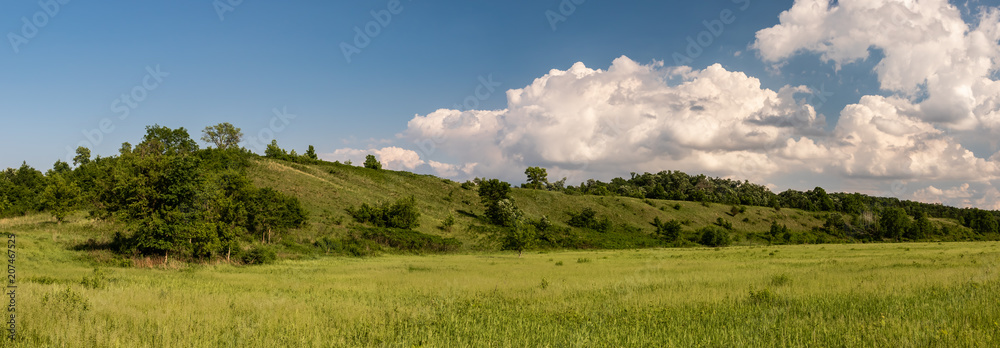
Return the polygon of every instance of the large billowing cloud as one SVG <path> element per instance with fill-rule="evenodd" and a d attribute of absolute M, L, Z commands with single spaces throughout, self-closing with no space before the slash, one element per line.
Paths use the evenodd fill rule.
<path fill-rule="evenodd" d="M 807 88 L 787 86 L 777 91 L 762 88 L 758 79 L 714 65 L 698 72 L 687 67 L 665 68 L 659 63 L 642 65 L 622 56 L 607 70 L 591 69 L 578 62 L 566 71 L 553 70 L 524 88 L 509 90 L 507 110 L 481 111 L 439 110 L 410 120 L 405 136 L 419 143 L 421 139 L 437 139 L 437 147 L 462 163 L 476 163 L 476 174 L 515 177 L 524 166 L 539 165 L 553 168 L 559 173 L 582 172 L 593 175 L 622 175 L 622 171 L 675 169 L 766 181 L 772 174 L 794 172 L 827 172 L 861 178 L 951 180 L 992 180 L 998 174 L 996 162 L 977 157 L 931 124 L 914 115 L 915 107 L 903 98 L 871 96 L 845 108 L 834 131 L 829 135 L 822 130 L 826 121 L 802 101 Z"/>
<path fill-rule="evenodd" d="M 1000 130 L 1000 86 L 992 77 L 1000 62 L 1000 9 L 982 8 L 973 26 L 965 22 L 959 9 L 945 0 L 841 0 L 835 5 L 826 0 L 797 0 L 791 9 L 780 14 L 780 25 L 759 31 L 754 46 L 765 61 L 778 63 L 801 52 L 820 53 L 821 59 L 841 65 L 869 58 L 871 49 L 880 49 L 884 56 L 874 69 L 884 90 L 898 93 L 912 101 L 920 100 L 911 111 L 921 119 L 964 130 L 984 127 L 993 131 Z"/>
<path fill-rule="evenodd" d="M 572 179 L 621 177 L 631 171 L 657 171 L 670 169 L 747 179 L 778 189 L 789 188 L 789 180 L 841 190 L 876 193 L 870 188 L 892 182 L 893 194 L 904 194 L 895 187 L 924 187 L 903 197 L 964 206 L 997 207 L 1000 193 L 990 182 L 1000 180 L 1000 153 L 978 157 L 953 134 L 970 134 L 988 140 L 1000 133 L 1000 84 L 993 79 L 1000 61 L 1000 10 L 983 8 L 972 26 L 964 21 L 958 9 L 944 1 L 840 0 L 836 5 L 824 0 L 800 0 L 780 16 L 780 24 L 760 31 L 753 46 L 763 60 L 779 66 L 797 54 L 810 51 L 839 66 L 868 58 L 873 48 L 885 54 L 874 70 L 886 94 L 865 96 L 842 110 L 831 132 L 826 122 L 806 101 L 813 91 L 801 86 L 785 86 L 776 90 L 761 87 L 760 80 L 715 64 L 699 71 L 688 67 L 666 67 L 660 62 L 641 64 L 622 56 L 605 71 L 576 63 L 566 70 L 554 69 L 522 88 L 507 90 L 507 107 L 500 110 L 439 110 L 412 118 L 400 136 L 422 150 L 370 150 L 406 169 L 420 167 L 446 177 L 499 177 L 516 182 L 526 166 L 545 166 L 554 180 L 566 175 Z M 360 154 L 359 150 L 341 149 L 334 155 Z"/>
<path fill-rule="evenodd" d="M 812 107 L 796 100 L 795 95 L 810 92 L 805 87 L 786 87 L 776 91 L 762 88 L 758 79 L 714 65 L 698 72 L 686 67 L 664 68 L 661 63 L 641 65 L 626 57 L 615 59 L 609 70 L 591 69 L 578 62 L 567 70 L 553 70 L 524 88 L 507 91 L 508 106 L 505 110 L 485 111 L 464 111 L 442 109 L 410 121 L 404 136 L 418 142 L 422 139 L 441 139 L 436 146 L 454 158 L 467 163 L 478 163 L 477 172 L 486 175 L 512 175 L 525 165 L 542 165 L 561 171 L 579 171 L 620 174 L 623 169 L 663 168 L 683 162 L 686 170 L 736 174 L 747 160 L 759 162 L 754 168 L 768 173 L 779 169 L 764 153 L 784 146 L 790 137 L 819 133 L 825 124 Z"/>

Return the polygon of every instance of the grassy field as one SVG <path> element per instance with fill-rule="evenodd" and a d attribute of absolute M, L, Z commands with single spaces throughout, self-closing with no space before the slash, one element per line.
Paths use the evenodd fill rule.
<path fill-rule="evenodd" d="M 106 237 L 106 227 L 78 216 L 58 227 L 47 216 L 38 215 L 0 221 L 0 232 L 16 232 L 17 318 L 18 341 L 0 340 L 2 346 L 171 347 L 226 346 L 232 347 L 423 346 L 683 346 L 881 346 L 1000 347 L 1000 248 L 997 243 L 847 244 L 705 248 L 527 253 L 521 258 L 511 253 L 472 253 L 424 256 L 391 255 L 375 258 L 318 258 L 281 261 L 268 266 L 199 265 L 176 263 L 147 268 L 94 267 L 94 251 L 77 250 L 86 240 Z"/>

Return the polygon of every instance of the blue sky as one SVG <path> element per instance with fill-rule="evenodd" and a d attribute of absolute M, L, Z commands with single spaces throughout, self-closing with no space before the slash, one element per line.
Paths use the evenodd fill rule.
<path fill-rule="evenodd" d="M 122 142 L 138 142 L 147 124 L 186 128 L 198 139 L 202 127 L 231 121 L 249 136 L 273 135 L 284 148 L 302 151 L 311 144 L 328 159 L 362 159 L 364 153 L 377 153 L 389 167 L 461 179 L 488 175 L 520 183 L 524 165 L 547 165 L 553 177 L 609 179 L 633 171 L 679 170 L 755 180 L 778 190 L 818 186 L 966 206 L 994 207 L 1000 195 L 991 183 L 997 175 L 993 139 L 989 85 L 971 88 L 979 101 L 969 106 L 971 116 L 931 114 L 935 94 L 962 81 L 936 89 L 937 74 L 914 77 L 926 83 L 913 88 L 894 82 L 911 80 L 875 70 L 879 64 L 907 54 L 889 40 L 877 40 L 879 29 L 849 18 L 896 19 L 897 28 L 915 27 L 909 40 L 947 46 L 941 37 L 918 30 L 932 22 L 967 25 L 956 41 L 971 42 L 996 3 L 924 1 L 912 6 L 888 0 L 826 2 L 817 18 L 800 14 L 778 17 L 785 11 L 813 6 L 813 0 L 791 1 L 728 0 L 716 1 L 468 1 L 464 2 L 394 1 L 98 1 L 6 1 L 0 4 L 0 29 L 6 39 L 0 49 L 4 77 L 0 85 L 0 111 L 5 131 L 0 138 L 0 167 L 17 167 L 22 161 L 44 170 L 82 143 L 101 155 L 114 155 Z M 683 134 L 704 131 L 679 127 L 659 104 L 726 98 L 698 85 L 724 86 L 745 76 L 759 88 L 747 88 L 744 100 L 780 104 L 749 112 L 738 122 L 755 126 L 735 138 L 767 133 L 767 139 L 713 147 L 714 142 L 683 141 Z M 922 112 L 910 112 L 897 124 L 922 131 L 880 144 L 894 150 L 909 138 L 908 151 L 887 156 L 857 152 L 876 145 L 841 146 L 852 135 L 881 137 L 874 133 L 838 125 L 842 112 L 857 104 L 876 111 L 880 102 L 863 96 L 884 98 L 898 111 L 920 104 Z M 590 119 L 584 122 L 562 114 L 585 101 L 554 96 L 584 94 L 554 87 L 609 86 L 632 80 L 643 82 L 636 95 L 623 98 L 645 106 L 661 122 L 622 121 L 623 129 L 600 136 L 599 125 L 617 122 L 617 112 L 603 104 L 581 109 Z M 596 136 L 577 140 L 553 130 L 535 134 L 529 126 L 542 117 L 548 125 L 593 123 Z M 725 102 L 691 107 L 709 114 L 696 122 L 716 131 L 729 123 Z M 932 136 L 958 145 L 979 160 L 962 162 L 963 153 L 921 152 L 920 140 Z M 550 82 L 516 108 L 504 93 L 533 85 L 538 79 Z M 342 44 L 355 45 L 356 31 L 367 27 L 379 33 L 346 60 Z M 853 26 L 872 31 L 870 37 L 832 37 L 828 33 Z M 578 61 L 584 65 L 577 80 L 560 82 L 550 71 L 568 72 Z M 943 175 L 927 158 L 936 160 L 969 175 Z M 632 63 L 651 70 L 637 75 L 619 73 Z M 650 158 L 621 162 L 629 148 Z M 493 93 L 475 95 L 483 80 L 491 80 Z M 880 129 L 898 129 L 879 123 L 884 117 L 867 118 Z M 878 167 L 879 162 L 899 163 L 905 170 Z M 821 26 L 800 30 L 787 27 L 812 22 Z M 955 54 L 967 56 L 965 43 L 954 45 Z M 985 78 L 993 79 L 995 63 L 985 67 Z M 573 141 L 587 144 L 588 151 L 574 151 Z M 678 64 L 690 67 L 689 76 L 674 70 Z M 623 149 L 597 148 L 594 143 L 615 144 Z M 992 31 L 981 29 L 988 42 L 996 43 Z M 457 126 L 471 122 L 481 134 Z M 770 28 L 774 35 L 762 41 L 760 32 Z M 439 109 L 458 109 L 453 116 L 438 113 Z M 129 104 L 122 95 L 145 97 Z M 808 104 L 813 112 L 793 118 Z M 779 92 L 785 87 L 802 89 L 786 95 Z M 940 61 L 927 60 L 926 66 L 942 66 Z M 867 55 L 858 58 L 858 44 Z M 921 70 L 907 65 L 899 71 Z"/>

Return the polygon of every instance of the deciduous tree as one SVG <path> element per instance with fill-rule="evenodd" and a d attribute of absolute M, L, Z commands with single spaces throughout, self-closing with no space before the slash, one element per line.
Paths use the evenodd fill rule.
<path fill-rule="evenodd" d="M 240 129 L 227 122 L 207 127 L 203 130 L 203 135 L 201 139 L 205 142 L 214 144 L 219 149 L 224 150 L 238 145 L 242 138 L 243 134 Z"/>

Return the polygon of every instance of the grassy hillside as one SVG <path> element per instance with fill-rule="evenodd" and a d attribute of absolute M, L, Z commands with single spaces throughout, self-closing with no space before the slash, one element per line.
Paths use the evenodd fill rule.
<path fill-rule="evenodd" d="M 414 195 L 421 213 L 419 232 L 456 238 L 463 242 L 464 248 L 473 249 L 483 236 L 481 232 L 485 223 L 477 217 L 485 212 L 475 189 L 464 189 L 461 184 L 432 176 L 385 170 L 375 170 L 333 163 L 306 165 L 259 157 L 250 168 L 250 176 L 256 185 L 271 188 L 298 197 L 310 213 L 310 226 L 292 234 L 298 243 L 310 243 L 325 235 L 343 236 L 348 233 L 352 220 L 344 210 L 365 203 L 389 202 Z M 558 192 L 514 188 L 512 198 L 528 218 L 536 219 L 546 216 L 557 226 L 568 227 L 569 212 L 578 213 L 585 208 L 595 209 L 599 218 L 607 217 L 615 226 L 630 226 L 645 234 L 652 234 L 655 230 L 650 224 L 654 218 L 684 221 L 684 232 L 689 235 L 699 228 L 713 224 L 720 218 L 732 224 L 735 245 L 761 244 L 766 242 L 760 236 L 768 231 L 772 220 L 788 227 L 794 234 L 793 243 L 815 243 L 819 239 L 831 242 L 839 239 L 813 230 L 823 225 L 825 213 L 788 209 L 775 210 L 771 208 L 747 206 L 745 212 L 732 216 L 728 205 L 585 195 L 569 195 Z M 456 219 L 456 225 L 448 232 L 438 228 L 449 215 Z M 962 229 L 955 221 L 939 219 L 934 223 Z"/>

